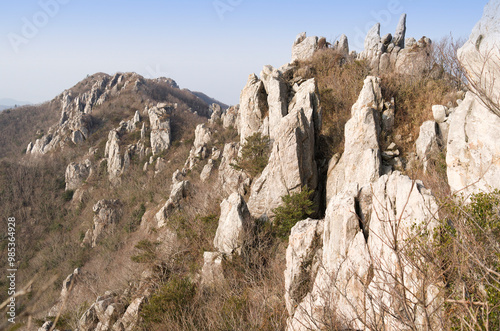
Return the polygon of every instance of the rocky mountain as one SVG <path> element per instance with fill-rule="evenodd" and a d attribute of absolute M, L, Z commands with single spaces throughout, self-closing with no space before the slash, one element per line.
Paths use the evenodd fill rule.
<path fill-rule="evenodd" d="M 265 65 L 259 75 L 251 74 L 241 92 L 239 105 L 228 107 L 201 94 L 180 89 L 172 79 L 147 80 L 135 73 L 94 74 L 45 105 L 59 119 L 27 137 L 25 153 L 5 160 L 0 169 L 7 202 L 2 205 L 4 214 L 14 215 L 21 227 L 19 252 L 26 256 L 17 268 L 24 271 L 19 281 L 27 283 L 36 276 L 28 296 L 20 296 L 22 329 L 127 330 L 253 329 L 266 330 L 406 330 L 444 330 L 459 322 L 483 325 L 480 315 L 497 322 L 498 240 L 496 244 L 499 200 L 490 198 L 500 188 L 497 138 L 500 130 L 498 98 L 496 48 L 500 1 L 492 0 L 467 42 L 460 48 L 457 58 L 466 70 L 468 84 L 458 85 L 436 60 L 432 41 L 423 36 L 419 41 L 406 37 L 406 14 L 402 15 L 395 33 L 381 36 L 379 23 L 368 32 L 363 53 L 350 52 L 346 35 L 330 45 L 325 38 L 299 34 L 293 44 L 291 62 L 277 68 Z M 451 267 L 452 255 L 463 248 L 463 222 L 476 212 L 486 221 L 477 237 L 470 237 L 492 250 L 492 259 L 479 260 L 486 252 L 466 250 L 474 267 Z M 352 84 L 356 98 L 351 102 L 334 91 L 331 77 Z M 450 204 L 463 211 L 470 216 L 456 219 L 445 207 Z M 451 241 L 461 243 L 446 253 Z M 467 308 L 472 317 L 455 312 Z M 474 277 L 463 270 L 479 270 Z M 52 196 L 42 195 L 50 186 Z M 36 327 L 30 317 L 39 319 Z"/>

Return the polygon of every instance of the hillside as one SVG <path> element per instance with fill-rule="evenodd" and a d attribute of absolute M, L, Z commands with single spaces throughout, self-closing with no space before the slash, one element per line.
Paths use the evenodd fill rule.
<path fill-rule="evenodd" d="M 494 78 L 500 69 L 496 60 L 500 1 L 492 0 L 469 38 L 460 45 L 449 40 L 438 42 L 423 37 L 418 40 L 406 37 L 406 14 L 402 14 L 395 34 L 382 35 L 378 23 L 367 34 L 362 53 L 352 52 L 345 34 L 331 44 L 325 38 L 300 34 L 293 43 L 291 61 L 279 68 L 265 65 L 259 75 L 251 74 L 241 92 L 239 104 L 230 107 L 199 92 L 182 89 L 170 78 L 146 79 L 135 73 L 95 73 L 43 105 L 21 107 L 0 113 L 0 213 L 10 221 L 15 219 L 15 234 L 2 236 L 0 248 L 5 257 L 15 247 L 14 261 L 2 260 L 0 268 L 16 270 L 15 324 L 1 321 L 0 328 L 10 330 L 417 330 L 494 329 L 500 322 L 500 265 L 499 261 L 500 151 L 496 138 L 500 137 L 500 87 Z M 0 279 L 0 302 L 8 301 L 10 280 Z"/>

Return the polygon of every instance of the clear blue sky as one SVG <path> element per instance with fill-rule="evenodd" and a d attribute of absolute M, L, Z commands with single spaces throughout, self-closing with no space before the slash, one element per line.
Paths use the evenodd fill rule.
<path fill-rule="evenodd" d="M 361 50 L 365 33 L 377 20 L 382 23 L 381 33 L 393 33 L 402 12 L 407 12 L 407 35 L 417 39 L 424 35 L 436 40 L 451 33 L 456 37 L 467 37 L 480 17 L 487 0 L 471 1 L 386 0 L 334 1 L 320 0 L 302 1 L 224 0 L 191 1 L 151 0 L 21 0 L 17 1 L 2 1 L 0 15 L 0 97 L 39 102 L 49 100 L 91 74 L 98 72 L 110 73 L 133 71 L 150 78 L 165 76 L 173 78 L 181 87 L 203 92 L 228 104 L 236 104 L 249 74 L 254 72 L 258 74 L 263 66 L 269 64 L 278 67 L 290 61 L 292 43 L 298 33 L 305 31 L 310 35 L 324 36 L 331 42 L 344 33 L 348 36 L 351 49 Z"/>

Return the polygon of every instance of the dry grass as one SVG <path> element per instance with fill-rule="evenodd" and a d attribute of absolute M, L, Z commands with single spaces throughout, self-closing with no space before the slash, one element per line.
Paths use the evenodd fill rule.
<path fill-rule="evenodd" d="M 434 78 L 430 76 L 415 77 L 393 73 L 389 73 L 381 76 L 381 84 L 384 100 L 389 101 L 394 97 L 395 107 L 395 119 L 394 128 L 392 136 L 400 139 L 394 139 L 396 143 L 402 150 L 403 154 L 413 151 L 413 147 L 415 142 L 418 137 L 420 127 L 426 120 L 433 120 L 432 109 L 432 105 L 446 105 L 451 102 L 455 107 L 458 96 L 456 88 L 448 80 L 441 78 Z"/>
<path fill-rule="evenodd" d="M 307 79 L 315 77 L 320 98 L 322 113 L 322 130 L 320 134 L 319 149 L 322 157 L 328 159 L 336 153 L 342 153 L 344 146 L 344 130 L 345 124 L 351 116 L 351 107 L 356 101 L 363 86 L 363 81 L 369 73 L 369 68 L 365 62 L 345 58 L 337 52 L 331 49 L 324 49 L 315 53 L 311 59 L 300 63 L 295 76 Z"/>

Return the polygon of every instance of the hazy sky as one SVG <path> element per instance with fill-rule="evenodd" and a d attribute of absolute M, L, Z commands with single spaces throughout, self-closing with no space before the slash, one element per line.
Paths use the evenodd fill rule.
<path fill-rule="evenodd" d="M 269 64 L 278 67 L 290 61 L 292 44 L 297 34 L 305 30 L 310 35 L 324 36 L 331 42 L 344 33 L 348 36 L 351 49 L 362 50 L 362 43 L 368 29 L 376 22 L 381 22 L 381 34 L 393 33 L 401 13 L 407 12 L 407 35 L 418 39 L 424 35 L 436 40 L 451 33 L 456 37 L 467 37 L 480 17 L 487 0 L 436 0 L 370 0 L 350 1 L 314 0 L 308 1 L 288 0 L 284 1 L 242 0 L 173 1 L 169 0 L 30 0 L 8 1 L 2 0 L 0 7 L 0 98 L 12 98 L 34 102 L 48 101 L 90 74 L 98 72 L 110 73 L 134 71 L 148 78 L 163 76 L 171 77 L 183 88 L 200 91 L 229 104 L 236 104 L 249 74 L 254 72 L 259 74 L 263 66 Z"/>

